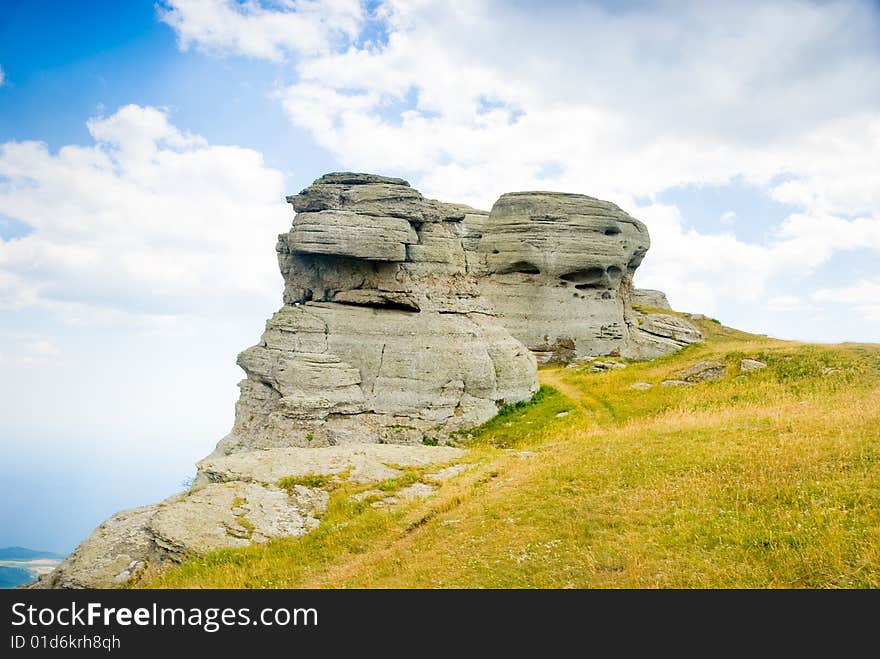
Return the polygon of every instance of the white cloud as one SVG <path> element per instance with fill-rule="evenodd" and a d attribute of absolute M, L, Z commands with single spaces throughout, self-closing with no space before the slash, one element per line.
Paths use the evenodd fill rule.
<path fill-rule="evenodd" d="M 287 53 L 297 52 L 311 54 L 326 52 L 336 43 L 343 43 L 355 37 L 360 29 L 363 15 L 359 0 L 280 0 L 274 4 L 276 9 L 266 8 L 251 0 L 240 2 L 233 0 L 164 0 L 159 6 L 160 18 L 177 32 L 180 46 L 184 51 L 192 45 L 210 52 L 230 53 L 278 61 Z"/>
<path fill-rule="evenodd" d="M 4 85 L 5 79 L 5 74 L 3 69 L 1 65 L 0 68 L 0 86 Z"/>
<path fill-rule="evenodd" d="M 62 355 L 60 348 L 51 340 L 38 334 L 30 332 L 0 331 L 0 363 L 7 366 L 18 365 L 26 367 L 35 366 L 47 366 L 57 364 Z"/>
<path fill-rule="evenodd" d="M 816 291 L 812 297 L 815 301 L 841 305 L 848 305 L 854 307 L 867 321 L 880 323 L 880 277 L 873 279 L 864 279 L 850 285 L 836 288 L 826 288 Z"/>
<path fill-rule="evenodd" d="M 722 304 L 729 302 L 762 302 L 770 282 L 779 281 L 794 286 L 829 262 L 836 252 L 865 248 L 880 252 L 880 218 L 858 218 L 853 220 L 827 215 L 792 214 L 781 225 L 767 244 L 748 243 L 731 233 L 705 234 L 685 229 L 680 212 L 675 206 L 655 204 L 642 207 L 627 207 L 628 211 L 646 222 L 651 232 L 652 244 L 644 263 L 636 275 L 637 284 L 644 287 L 665 289 L 674 308 L 715 313 Z M 779 310 L 780 306 L 767 301 L 767 308 Z"/>
<path fill-rule="evenodd" d="M 577 191 L 613 200 L 648 223 L 654 245 L 637 277 L 638 284 L 666 289 L 674 306 L 710 312 L 731 301 L 760 301 L 774 278 L 800 280 L 830 261 L 835 252 L 860 248 L 880 250 L 880 106 L 879 12 L 868 2 L 681 3 L 665 2 L 616 6 L 582 3 L 434 2 L 427 0 L 388 0 L 318 46 L 269 36 L 269 60 L 288 54 L 297 82 L 275 92 L 292 122 L 312 134 L 345 168 L 407 176 L 427 195 L 488 207 L 502 191 L 532 189 Z M 752 244 L 726 230 L 712 235 L 685 229 L 677 208 L 642 200 L 679 185 L 723 185 L 736 178 L 799 210 L 775 227 L 760 227 L 768 240 Z M 179 12 L 174 26 L 182 43 L 260 57 L 259 49 L 240 45 L 254 30 L 244 20 L 226 21 L 228 2 L 200 3 L 201 14 Z M 266 21 L 309 16 L 308 5 L 250 3 L 239 14 L 257 13 Z M 238 35 L 216 38 L 209 27 L 222 20 Z M 379 24 L 387 39 L 367 39 Z M 740 216 L 737 228 L 752 221 Z"/>
<path fill-rule="evenodd" d="M 852 285 L 839 288 L 827 288 L 816 291 L 812 296 L 814 300 L 841 303 L 855 304 L 866 303 L 880 303 L 880 278 L 873 280 L 862 280 Z"/>
<path fill-rule="evenodd" d="M 136 323 L 145 331 L 169 327 L 178 313 L 209 314 L 237 305 L 277 301 L 281 282 L 272 256 L 276 234 L 286 229 L 288 215 L 281 173 L 266 166 L 260 153 L 239 147 L 211 145 L 172 126 L 165 111 L 130 104 L 108 117 L 92 118 L 87 126 L 96 143 L 91 146 L 67 145 L 54 154 L 41 142 L 7 142 L 0 145 L 0 213 L 29 225 L 32 231 L 23 237 L 0 241 L 0 307 L 19 308 L 37 305 L 57 312 L 69 322 Z"/>
<path fill-rule="evenodd" d="M 728 210 L 723 213 L 719 219 L 721 224 L 729 226 L 734 224 L 737 216 L 735 212 Z"/>
<path fill-rule="evenodd" d="M 773 188 L 780 199 L 808 204 L 813 200 L 793 190 L 816 190 L 831 211 L 862 213 L 880 204 L 875 184 L 880 128 L 877 32 L 880 20 L 869 3 L 843 2 L 821 4 L 787 1 L 744 7 L 719 4 L 654 3 L 615 11 L 597 5 L 561 3 L 538 7 L 523 3 L 388 0 L 369 15 L 352 3 L 332 3 L 318 11 L 312 2 L 274 3 L 175 0 L 163 17 L 177 32 L 182 44 L 260 57 L 259 48 L 241 46 L 253 36 L 255 22 L 314 21 L 317 15 L 346 17 L 335 41 L 329 31 L 303 44 L 282 28 L 254 40 L 271 50 L 261 56 L 276 60 L 286 52 L 294 56 L 298 82 L 278 92 L 291 120 L 308 129 L 347 166 L 359 169 L 407 172 L 430 192 L 485 205 L 512 186 L 548 185 L 541 173 L 549 160 L 563 164 L 551 185 L 621 198 L 651 194 L 684 183 L 724 183 L 736 176 L 767 184 L 778 174 L 788 174 L 787 182 Z M 388 32 L 387 42 L 357 40 L 378 23 Z M 220 39 L 212 26 L 225 25 Z"/>
<path fill-rule="evenodd" d="M 588 5 L 553 5 L 541 11 L 521 5 L 483 3 L 390 2 L 383 5 L 390 35 L 387 44 L 348 48 L 302 59 L 296 64 L 299 81 L 280 94 L 288 115 L 347 165 L 357 169 L 401 171 L 413 177 L 432 194 L 446 194 L 486 206 L 505 188 L 548 186 L 539 173 L 547 160 L 563 163 L 562 172 L 551 180 L 552 187 L 581 190 L 615 198 L 650 194 L 684 183 L 724 183 L 738 175 L 764 184 L 782 172 L 812 189 L 826 189 L 829 200 L 851 206 L 877 202 L 871 175 L 876 172 L 878 78 L 871 73 L 880 63 L 874 42 L 877 18 L 867 5 L 783 3 L 753 7 L 749 11 L 717 5 L 651 5 L 615 12 Z M 394 107 L 413 97 L 416 103 L 402 112 Z M 861 167 L 860 177 L 847 176 Z"/>

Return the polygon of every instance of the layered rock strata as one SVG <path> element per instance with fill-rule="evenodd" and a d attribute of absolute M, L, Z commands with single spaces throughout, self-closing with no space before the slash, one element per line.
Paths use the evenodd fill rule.
<path fill-rule="evenodd" d="M 630 299 L 631 304 L 640 306 L 668 310 L 672 309 L 665 294 L 661 291 L 650 289 L 641 289 L 635 288 L 631 290 Z"/>
<path fill-rule="evenodd" d="M 296 212 L 290 232 L 280 236 L 277 248 L 280 267 L 285 283 L 284 306 L 269 320 L 260 343 L 242 352 L 237 361 L 245 372 L 233 430 L 217 447 L 221 454 L 278 446 L 323 446 L 354 443 L 420 443 L 426 439 L 443 441 L 451 432 L 475 426 L 495 415 L 500 405 L 528 399 L 537 388 L 535 359 L 499 322 L 468 267 L 465 242 L 470 237 L 463 221 L 474 209 L 427 199 L 403 180 L 363 174 L 329 174 L 289 200 Z"/>
<path fill-rule="evenodd" d="M 480 282 L 480 289 L 511 333 L 534 352 L 539 362 L 571 362 L 609 353 L 641 360 L 674 351 L 701 338 L 697 328 L 674 316 L 641 313 L 632 308 L 633 299 L 669 308 L 661 291 L 633 291 L 633 276 L 651 244 L 646 226 L 612 203 L 579 194 L 547 192 L 520 192 L 501 195 L 488 215 L 471 213 L 464 218 L 469 234 L 479 236 L 464 245 L 475 254 L 468 263 Z"/>

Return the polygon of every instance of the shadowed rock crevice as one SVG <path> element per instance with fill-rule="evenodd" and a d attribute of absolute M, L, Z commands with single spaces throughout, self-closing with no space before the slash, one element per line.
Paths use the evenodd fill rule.
<path fill-rule="evenodd" d="M 518 261 L 502 268 L 499 270 L 499 274 L 519 273 L 528 274 L 540 274 L 540 270 L 538 266 L 527 261 Z"/>

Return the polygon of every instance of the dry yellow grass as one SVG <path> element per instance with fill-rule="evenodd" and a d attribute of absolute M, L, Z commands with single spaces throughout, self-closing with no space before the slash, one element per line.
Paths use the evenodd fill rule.
<path fill-rule="evenodd" d="M 706 343 L 663 359 L 595 375 L 582 368 L 542 370 L 540 379 L 548 385 L 537 402 L 497 417 L 464 441 L 474 468 L 443 485 L 435 497 L 395 511 L 380 511 L 352 501 L 347 487 L 333 491 L 331 508 L 317 532 L 306 537 L 196 558 L 141 585 L 152 587 L 354 587 L 649 588 L 880 587 L 880 345 L 818 346 L 778 341 L 737 332 L 705 320 Z M 723 379 L 683 388 L 655 386 L 663 379 L 705 357 L 727 361 L 729 374 Z M 767 369 L 740 374 L 738 364 L 744 355 L 767 361 Z M 646 392 L 629 388 L 635 381 L 655 384 Z"/>

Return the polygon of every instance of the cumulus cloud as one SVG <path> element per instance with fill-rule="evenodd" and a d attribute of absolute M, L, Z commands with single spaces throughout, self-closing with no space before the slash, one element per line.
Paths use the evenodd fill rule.
<path fill-rule="evenodd" d="M 666 288 L 672 306 L 692 311 L 716 312 L 724 302 L 757 302 L 765 296 L 769 282 L 780 279 L 799 282 L 829 262 L 836 252 L 864 248 L 880 251 L 880 220 L 865 218 L 851 220 L 825 215 L 792 214 L 777 228 L 769 242 L 760 244 L 747 242 L 738 238 L 732 233 L 702 234 L 692 229 L 686 229 L 679 209 L 672 205 L 653 204 L 627 209 L 635 215 L 644 219 L 651 231 L 652 245 L 644 264 L 637 274 L 638 285 L 653 288 Z M 768 307 L 779 311 L 783 305 L 768 302 Z M 789 303 L 794 297 L 783 296 Z"/>
<path fill-rule="evenodd" d="M 174 1 L 174 19 L 164 16 L 184 44 L 276 60 L 287 56 L 297 81 L 275 91 L 292 123 L 305 128 L 347 168 L 405 175 L 429 195 L 488 207 L 501 192 L 518 189 L 574 190 L 610 199 L 648 222 L 654 245 L 637 277 L 639 284 L 667 289 L 673 304 L 711 311 L 727 300 L 758 300 L 773 278 L 786 274 L 803 278 L 830 261 L 835 252 L 863 247 L 880 251 L 880 105 L 880 40 L 880 14 L 872 3 L 846 0 L 822 3 L 781 0 L 770 3 L 585 3 L 433 2 L 429 0 L 389 0 L 359 12 L 346 5 L 344 28 L 300 43 L 281 32 L 263 36 L 260 47 L 250 45 L 259 21 L 314 21 L 310 4 L 248 2 L 238 7 L 220 0 L 193 4 Z M 758 244 L 732 234 L 732 216 L 726 215 L 717 234 L 686 230 L 677 208 L 655 202 L 658 193 L 683 185 L 725 185 L 736 178 L 795 210 L 778 225 L 760 231 L 770 238 Z M 751 220 L 738 216 L 737 228 Z"/>
<path fill-rule="evenodd" d="M 89 146 L 67 145 L 53 154 L 45 143 L 29 141 L 0 143 L 0 213 L 28 225 L 28 234 L 0 242 L 0 309 L 38 306 L 56 310 L 71 322 L 136 323 L 146 331 L 158 331 L 173 325 L 176 313 L 209 314 L 235 304 L 276 299 L 281 282 L 271 256 L 275 235 L 285 229 L 286 217 L 281 173 L 266 166 L 259 152 L 234 146 L 210 145 L 203 138 L 183 132 L 170 123 L 167 111 L 129 104 L 110 116 L 90 119 L 87 127 L 95 143 Z"/>
<path fill-rule="evenodd" d="M 165 0 L 159 4 L 160 18 L 177 32 L 180 46 L 185 50 L 194 45 L 208 52 L 235 54 L 278 61 L 287 53 L 316 54 L 326 52 L 336 44 L 343 44 L 356 37 L 361 27 L 363 13 L 359 0 L 280 0 L 267 7 L 252 0 L 237 2 L 233 0 Z"/>
<path fill-rule="evenodd" d="M 484 206 L 509 186 L 581 189 L 616 198 L 650 194 L 685 183 L 721 184 L 738 175 L 765 185 L 784 172 L 811 190 L 822 189 L 828 201 L 856 205 L 878 201 L 867 171 L 858 178 L 844 177 L 862 163 L 876 167 L 878 78 L 870 73 L 880 64 L 876 43 L 877 17 L 868 5 L 845 3 L 819 5 L 790 2 L 749 6 L 652 4 L 616 11 L 596 5 L 553 4 L 539 12 L 527 4 L 406 2 L 395 1 L 381 5 L 388 33 L 387 43 L 356 45 L 297 61 L 298 82 L 279 93 L 289 116 L 347 164 L 360 169 L 392 169 L 411 175 L 432 193 L 454 194 Z M 549 160 L 562 164 L 555 177 L 540 176 Z"/>
<path fill-rule="evenodd" d="M 312 3 L 232 3 L 225 0 L 174 0 L 163 16 L 185 44 L 260 57 L 259 49 L 240 46 L 253 32 L 250 20 L 314 22 L 316 14 L 345 16 L 335 41 L 329 32 L 320 32 L 321 47 L 289 37 L 293 32 L 274 28 L 255 40 L 272 50 L 262 55 L 272 60 L 290 53 L 298 81 L 277 93 L 293 123 L 306 128 L 347 167 L 407 173 L 433 194 L 441 193 L 485 206 L 510 187 L 578 188 L 621 200 L 689 183 L 722 184 L 737 176 L 769 187 L 778 200 L 833 212 L 862 213 L 880 206 L 876 152 L 880 141 L 880 79 L 874 73 L 880 65 L 880 17 L 870 3 L 835 2 L 819 4 L 791 1 L 729 5 L 713 3 L 650 3 L 616 8 L 585 3 L 525 3 L 386 0 L 370 12 L 336 1 L 317 13 Z M 223 39 L 216 36 L 215 24 L 226 25 Z"/>
<path fill-rule="evenodd" d="M 880 277 L 873 279 L 863 279 L 851 285 L 835 288 L 824 288 L 817 291 L 812 296 L 815 301 L 843 305 L 853 305 L 867 321 L 880 323 Z"/>

